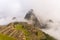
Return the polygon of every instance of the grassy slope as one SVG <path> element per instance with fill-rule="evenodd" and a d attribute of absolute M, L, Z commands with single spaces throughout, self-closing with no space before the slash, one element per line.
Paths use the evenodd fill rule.
<path fill-rule="evenodd" d="M 54 38 L 47 34 L 46 34 L 40 30 L 37 29 L 33 27 L 28 25 L 29 24 L 25 25 L 25 27 L 21 24 L 16 24 L 14 25 L 16 30 L 19 30 L 23 32 L 25 36 L 26 40 L 56 40 Z M 9 35 L 4 35 L 0 33 L 0 40 L 15 40 L 17 39 L 7 36 Z"/>
<path fill-rule="evenodd" d="M 15 38 L 9 37 L 6 35 L 0 34 L 0 40 L 17 40 Z"/>
<path fill-rule="evenodd" d="M 16 25 L 15 26 L 16 30 L 20 30 L 25 34 L 26 40 L 55 40 L 55 39 L 47 34 L 43 33 L 42 31 L 38 30 L 35 32 L 29 31 L 28 29 L 32 30 L 31 29 L 31 28 L 27 26 L 26 27 L 25 29 L 23 26 L 24 25 L 18 24 Z"/>
<path fill-rule="evenodd" d="M 29 35 L 29 32 L 25 29 L 21 26 L 23 25 L 18 24 L 16 25 L 15 26 L 16 30 L 20 30 L 24 33 L 26 37 L 26 40 L 28 39 L 28 40 L 31 40 L 29 39 L 27 37 L 26 35 Z"/>

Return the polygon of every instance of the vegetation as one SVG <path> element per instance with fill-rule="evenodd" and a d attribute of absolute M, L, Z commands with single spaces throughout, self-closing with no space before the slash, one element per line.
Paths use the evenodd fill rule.
<path fill-rule="evenodd" d="M 26 40 L 55 40 L 55 39 L 47 34 L 46 34 L 40 30 L 36 29 L 34 26 L 26 24 L 15 24 L 15 26 L 16 30 L 20 30 L 24 33 Z"/>
<path fill-rule="evenodd" d="M 38 28 L 34 27 L 33 25 L 27 24 L 26 22 L 14 22 L 14 23 L 11 23 L 4 27 L 0 27 L 1 30 L 0 30 L 0 40 L 55 40 L 56 39 L 50 36 L 51 36 L 43 32 L 40 30 Z M 2 28 L 2 29 L 1 28 Z M 3 30 L 3 31 L 2 30 Z M 2 32 L 1 32 L 2 31 Z"/>
<path fill-rule="evenodd" d="M 0 40 L 17 40 L 15 38 L 9 37 L 6 35 L 4 35 L 0 33 Z"/>

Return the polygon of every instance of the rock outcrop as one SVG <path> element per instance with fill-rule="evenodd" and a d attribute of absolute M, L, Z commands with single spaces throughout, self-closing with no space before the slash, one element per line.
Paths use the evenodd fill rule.
<path fill-rule="evenodd" d="M 36 27 L 43 28 L 45 28 L 45 26 L 41 26 L 41 24 L 38 19 L 35 15 L 33 9 L 32 9 L 29 11 L 28 12 L 25 17 L 25 19 L 26 19 L 32 24 Z"/>

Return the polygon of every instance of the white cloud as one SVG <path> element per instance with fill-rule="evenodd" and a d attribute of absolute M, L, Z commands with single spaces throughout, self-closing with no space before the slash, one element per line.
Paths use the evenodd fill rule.
<path fill-rule="evenodd" d="M 59 25 L 60 26 L 59 24 L 60 24 L 60 0 L 0 0 L 0 17 L 3 17 L 0 19 L 0 24 L 5 24 L 8 23 L 11 19 L 10 19 L 12 16 L 16 16 L 17 17 L 17 16 L 23 18 L 27 11 L 31 9 L 34 9 L 34 12 L 38 18 L 40 19 L 40 18 L 42 23 L 46 23 L 47 20 L 52 19 L 54 21 L 53 25 L 51 24 L 48 25 L 52 28 L 53 27 L 54 28 L 54 25 L 55 27 L 58 27 L 58 32 L 57 33 L 59 33 L 59 34 L 56 34 L 57 36 L 56 37 L 60 37 L 59 35 L 60 35 L 60 30 L 59 30 L 60 29 Z M 48 32 L 46 32 L 51 34 L 53 32 L 54 35 L 53 35 L 55 37 L 55 31 L 53 32 L 53 30 L 48 30 Z M 57 25 L 55 26 L 55 24 Z M 47 30 L 44 30 L 47 31 Z M 19 20 L 21 20 L 19 19 Z M 9 20 L 7 21 L 7 20 Z M 8 18 L 7 18 L 8 17 Z M 49 23 L 49 22 L 48 22 Z M 57 24 L 56 23 L 57 23 Z M 51 26 L 52 26 L 52 27 Z"/>

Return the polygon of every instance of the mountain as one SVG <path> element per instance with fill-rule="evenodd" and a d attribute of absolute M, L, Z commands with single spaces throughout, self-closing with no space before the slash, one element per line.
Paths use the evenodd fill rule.
<path fill-rule="evenodd" d="M 3 40 L 54 40 L 56 39 L 47 34 L 42 31 L 36 27 L 35 27 L 32 25 L 25 22 L 11 22 L 13 23 L 9 23 L 9 24 L 4 26 L 0 26 L 0 39 Z"/>
<path fill-rule="evenodd" d="M 32 25 L 33 24 L 36 28 L 38 26 L 40 28 L 46 28 L 46 26 L 42 26 L 38 19 L 34 13 L 34 10 L 32 9 L 28 11 L 25 17 L 25 19 L 29 21 L 30 24 L 30 21 Z"/>

